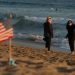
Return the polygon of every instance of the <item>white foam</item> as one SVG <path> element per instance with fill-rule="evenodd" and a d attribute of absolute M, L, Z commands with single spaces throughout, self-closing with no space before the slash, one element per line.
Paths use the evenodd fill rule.
<path fill-rule="evenodd" d="M 24 15 L 25 19 L 32 21 L 41 22 L 45 22 L 47 17 L 43 17 L 31 16 L 25 16 Z M 53 23 L 65 23 L 67 20 L 67 18 L 65 17 L 52 17 L 53 21 Z"/>
<path fill-rule="evenodd" d="M 25 16 L 25 19 L 33 21 L 42 22 L 44 22 L 46 18 L 45 17 L 41 17 L 31 16 Z"/>

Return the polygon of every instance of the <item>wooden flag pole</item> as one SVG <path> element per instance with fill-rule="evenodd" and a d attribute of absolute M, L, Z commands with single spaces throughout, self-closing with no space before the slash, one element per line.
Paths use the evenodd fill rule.
<path fill-rule="evenodd" d="M 11 60 L 12 56 L 12 48 L 11 47 L 12 39 L 10 37 L 9 42 L 9 57 Z M 12 19 L 12 15 L 10 13 L 9 17 L 10 15 L 10 23 Z"/>
<path fill-rule="evenodd" d="M 13 61 L 12 52 L 12 46 L 11 48 L 12 44 L 12 38 L 10 38 L 9 41 L 9 65 L 17 66 L 16 65 L 14 59 Z M 12 16 L 13 15 L 10 15 L 10 19 Z"/>
<path fill-rule="evenodd" d="M 13 58 L 12 57 L 12 53 L 11 42 L 11 37 L 9 40 L 9 59 Z"/>
<path fill-rule="evenodd" d="M 11 65 L 16 66 L 15 62 L 12 56 L 12 46 L 11 48 L 12 44 L 12 39 L 10 37 L 9 42 L 9 65 Z"/>

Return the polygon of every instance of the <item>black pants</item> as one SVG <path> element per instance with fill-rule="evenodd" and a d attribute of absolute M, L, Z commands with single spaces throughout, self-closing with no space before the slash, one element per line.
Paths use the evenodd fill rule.
<path fill-rule="evenodd" d="M 70 49 L 72 53 L 74 50 L 74 39 L 72 38 L 68 38 Z"/>
<path fill-rule="evenodd" d="M 51 37 L 46 37 L 46 42 L 45 47 L 49 49 L 47 50 L 50 50 L 51 42 Z"/>

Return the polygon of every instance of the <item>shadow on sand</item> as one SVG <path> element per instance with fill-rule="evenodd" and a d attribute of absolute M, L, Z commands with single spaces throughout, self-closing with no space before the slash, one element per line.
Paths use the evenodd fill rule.
<path fill-rule="evenodd" d="M 7 61 L 3 61 L 5 60 L 1 61 L 0 62 L 0 68 L 3 67 L 3 71 L 4 71 L 2 75 L 14 75 L 14 72 L 15 74 L 18 70 L 19 69 L 15 66 L 13 66 L 9 65 L 9 62 Z"/>
<path fill-rule="evenodd" d="M 0 67 L 4 67 L 8 65 L 8 61 L 0 61 Z"/>
<path fill-rule="evenodd" d="M 57 68 L 58 72 L 64 73 L 68 73 L 75 72 L 75 68 L 69 69 L 66 67 L 59 67 Z"/>

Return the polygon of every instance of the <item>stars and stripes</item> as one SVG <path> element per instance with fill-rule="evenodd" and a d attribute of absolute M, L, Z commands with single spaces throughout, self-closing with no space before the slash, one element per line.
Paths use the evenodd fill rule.
<path fill-rule="evenodd" d="M 13 28 L 6 29 L 3 24 L 4 23 L 0 23 L 0 42 L 5 41 L 13 37 Z"/>

